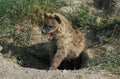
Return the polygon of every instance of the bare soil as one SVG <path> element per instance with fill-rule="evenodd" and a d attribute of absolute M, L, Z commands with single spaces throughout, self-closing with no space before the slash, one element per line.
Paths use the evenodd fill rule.
<path fill-rule="evenodd" d="M 25 68 L 21 67 L 18 65 L 9 60 L 5 59 L 2 55 L 1 53 L 0 55 L 0 79 L 118 79 L 118 77 L 114 75 L 111 74 L 111 73 L 104 70 L 91 70 L 87 69 L 73 70 L 43 70 L 31 68 Z"/>

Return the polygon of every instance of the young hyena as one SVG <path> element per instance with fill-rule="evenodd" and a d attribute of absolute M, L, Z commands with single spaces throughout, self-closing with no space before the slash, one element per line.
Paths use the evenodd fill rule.
<path fill-rule="evenodd" d="M 57 40 L 57 43 L 58 49 L 56 53 L 53 57 L 51 63 L 50 69 L 57 69 L 57 68 L 64 59 L 70 60 L 75 58 L 79 56 L 85 48 L 86 42 L 85 44 L 85 39 L 82 33 L 81 32 L 74 29 L 73 29 L 71 25 L 66 18 L 62 15 L 57 13 L 49 14 L 44 13 L 44 25 L 41 31 L 42 31 L 43 34 L 47 34 L 48 35 L 48 39 L 50 40 L 54 38 L 54 36 Z"/>

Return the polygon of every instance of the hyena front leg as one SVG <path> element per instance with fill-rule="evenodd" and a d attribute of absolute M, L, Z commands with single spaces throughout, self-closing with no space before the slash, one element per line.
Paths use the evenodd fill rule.
<path fill-rule="evenodd" d="M 50 69 L 57 69 L 57 68 L 67 55 L 68 53 L 69 52 L 65 52 L 61 50 L 60 51 L 59 49 L 53 58 L 52 62 L 51 63 Z"/>

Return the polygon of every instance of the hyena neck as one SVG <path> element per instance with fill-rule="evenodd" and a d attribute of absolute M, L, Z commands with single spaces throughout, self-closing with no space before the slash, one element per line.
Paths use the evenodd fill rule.
<path fill-rule="evenodd" d="M 60 33 L 65 34 L 70 34 L 74 32 L 75 31 L 69 23 L 67 24 L 61 24 L 61 26 L 59 30 Z"/>
<path fill-rule="evenodd" d="M 57 39 L 70 37 L 73 36 L 74 29 L 70 27 L 64 26 L 63 26 L 59 28 L 58 33 L 57 32 L 55 37 L 57 38 Z"/>
<path fill-rule="evenodd" d="M 59 14 L 57 14 L 57 17 L 58 15 L 61 20 L 61 24 L 56 23 L 55 25 L 58 26 L 58 33 L 56 33 L 56 37 L 58 37 L 59 38 L 65 36 L 63 37 L 67 37 L 73 35 L 74 31 L 75 31 L 72 27 L 68 20 L 63 16 Z"/>

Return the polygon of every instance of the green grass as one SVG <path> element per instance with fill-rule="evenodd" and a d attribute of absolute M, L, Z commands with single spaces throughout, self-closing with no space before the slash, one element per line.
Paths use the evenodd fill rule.
<path fill-rule="evenodd" d="M 87 64 L 88 68 L 89 68 L 92 69 L 90 68 L 97 69 L 103 69 L 111 71 L 114 75 L 115 74 L 119 75 L 120 73 L 119 69 L 120 71 L 120 52 L 116 52 L 112 51 L 110 52 L 109 53 L 109 54 L 102 57 L 100 57 L 89 63 L 88 62 L 88 66 Z"/>
<path fill-rule="evenodd" d="M 41 17 L 37 14 L 41 14 L 39 13 L 41 9 L 41 11 L 52 12 L 57 12 L 59 8 L 63 5 L 65 5 L 62 1 L 58 3 L 54 0 L 10 0 L 4 1 L 6 0 L 0 0 L 0 13 L 1 11 L 0 17 L 1 19 L 0 20 L 4 19 L 5 18 L 9 18 L 12 24 L 13 22 L 14 24 L 18 21 L 21 20 L 22 22 L 22 20 L 27 18 L 32 19 L 36 20 L 32 17 Z M 36 10 L 40 9 L 39 10 L 39 11 Z"/>
<path fill-rule="evenodd" d="M 85 28 L 84 27 L 90 28 L 97 27 L 97 21 L 96 23 L 97 16 L 95 15 L 90 14 L 90 10 L 89 6 L 85 4 L 82 4 L 78 7 L 80 8 L 76 11 L 78 12 L 73 13 L 69 13 L 68 12 L 67 17 L 71 22 L 74 28 L 79 27 L 79 28 L 81 27 Z"/>
<path fill-rule="evenodd" d="M 6 0 L 0 0 L 0 13 L 1 11 L 0 16 L 0 37 L 2 41 L 3 41 L 2 39 L 5 38 L 6 40 L 10 38 L 12 38 L 14 44 L 25 45 L 29 44 L 30 39 L 31 39 L 30 35 L 31 35 L 32 28 L 32 24 L 35 23 L 37 25 L 42 26 L 42 18 L 41 16 L 42 12 L 59 12 L 58 8 L 59 9 L 62 6 L 66 4 L 62 1 L 57 2 L 54 0 L 10 0 L 4 1 Z M 20 33 L 18 33 L 15 26 L 18 25 L 20 25 L 16 28 L 21 28 L 22 25 L 22 29 L 23 28 L 25 29 L 20 30 L 19 29 Z M 30 19 L 30 21 L 27 26 L 23 26 L 24 22 L 25 21 L 29 21 Z M 29 28 L 30 29 L 26 31 L 28 32 L 26 32 L 25 28 Z M 31 24 L 30 26 L 28 25 Z"/>
<path fill-rule="evenodd" d="M 40 26 L 41 27 L 43 23 L 42 16 L 41 14 L 44 12 L 52 13 L 55 12 L 61 13 L 59 9 L 63 6 L 66 6 L 65 2 L 62 0 L 58 2 L 59 1 L 53 0 L 10 0 L 4 1 L 6 0 L 0 0 L 0 33 L 0 38 L 13 38 L 15 44 L 17 43 L 23 45 L 24 45 L 28 44 L 31 38 L 32 24 L 36 23 L 35 24 Z M 97 24 L 96 19 L 101 15 L 91 14 L 90 15 L 90 10 L 89 6 L 85 4 L 81 4 L 78 9 L 77 12 L 73 13 L 71 13 L 65 14 L 65 15 L 72 24 L 73 27 L 76 28 L 98 28 L 106 24 L 106 26 L 110 24 L 109 23 L 113 22 L 113 19 L 108 20 L 108 15 L 104 15 L 103 17 L 107 19 L 103 20 L 101 24 Z M 22 23 L 27 20 L 28 21 L 30 20 L 27 27 L 26 26 L 22 27 L 23 28 L 28 28 L 31 30 L 27 30 L 27 33 L 24 29 L 19 33 L 18 34 L 16 29 L 15 28 L 16 24 L 18 24 L 20 29 L 22 25 L 23 26 Z M 31 26 L 28 25 L 31 24 Z"/>

